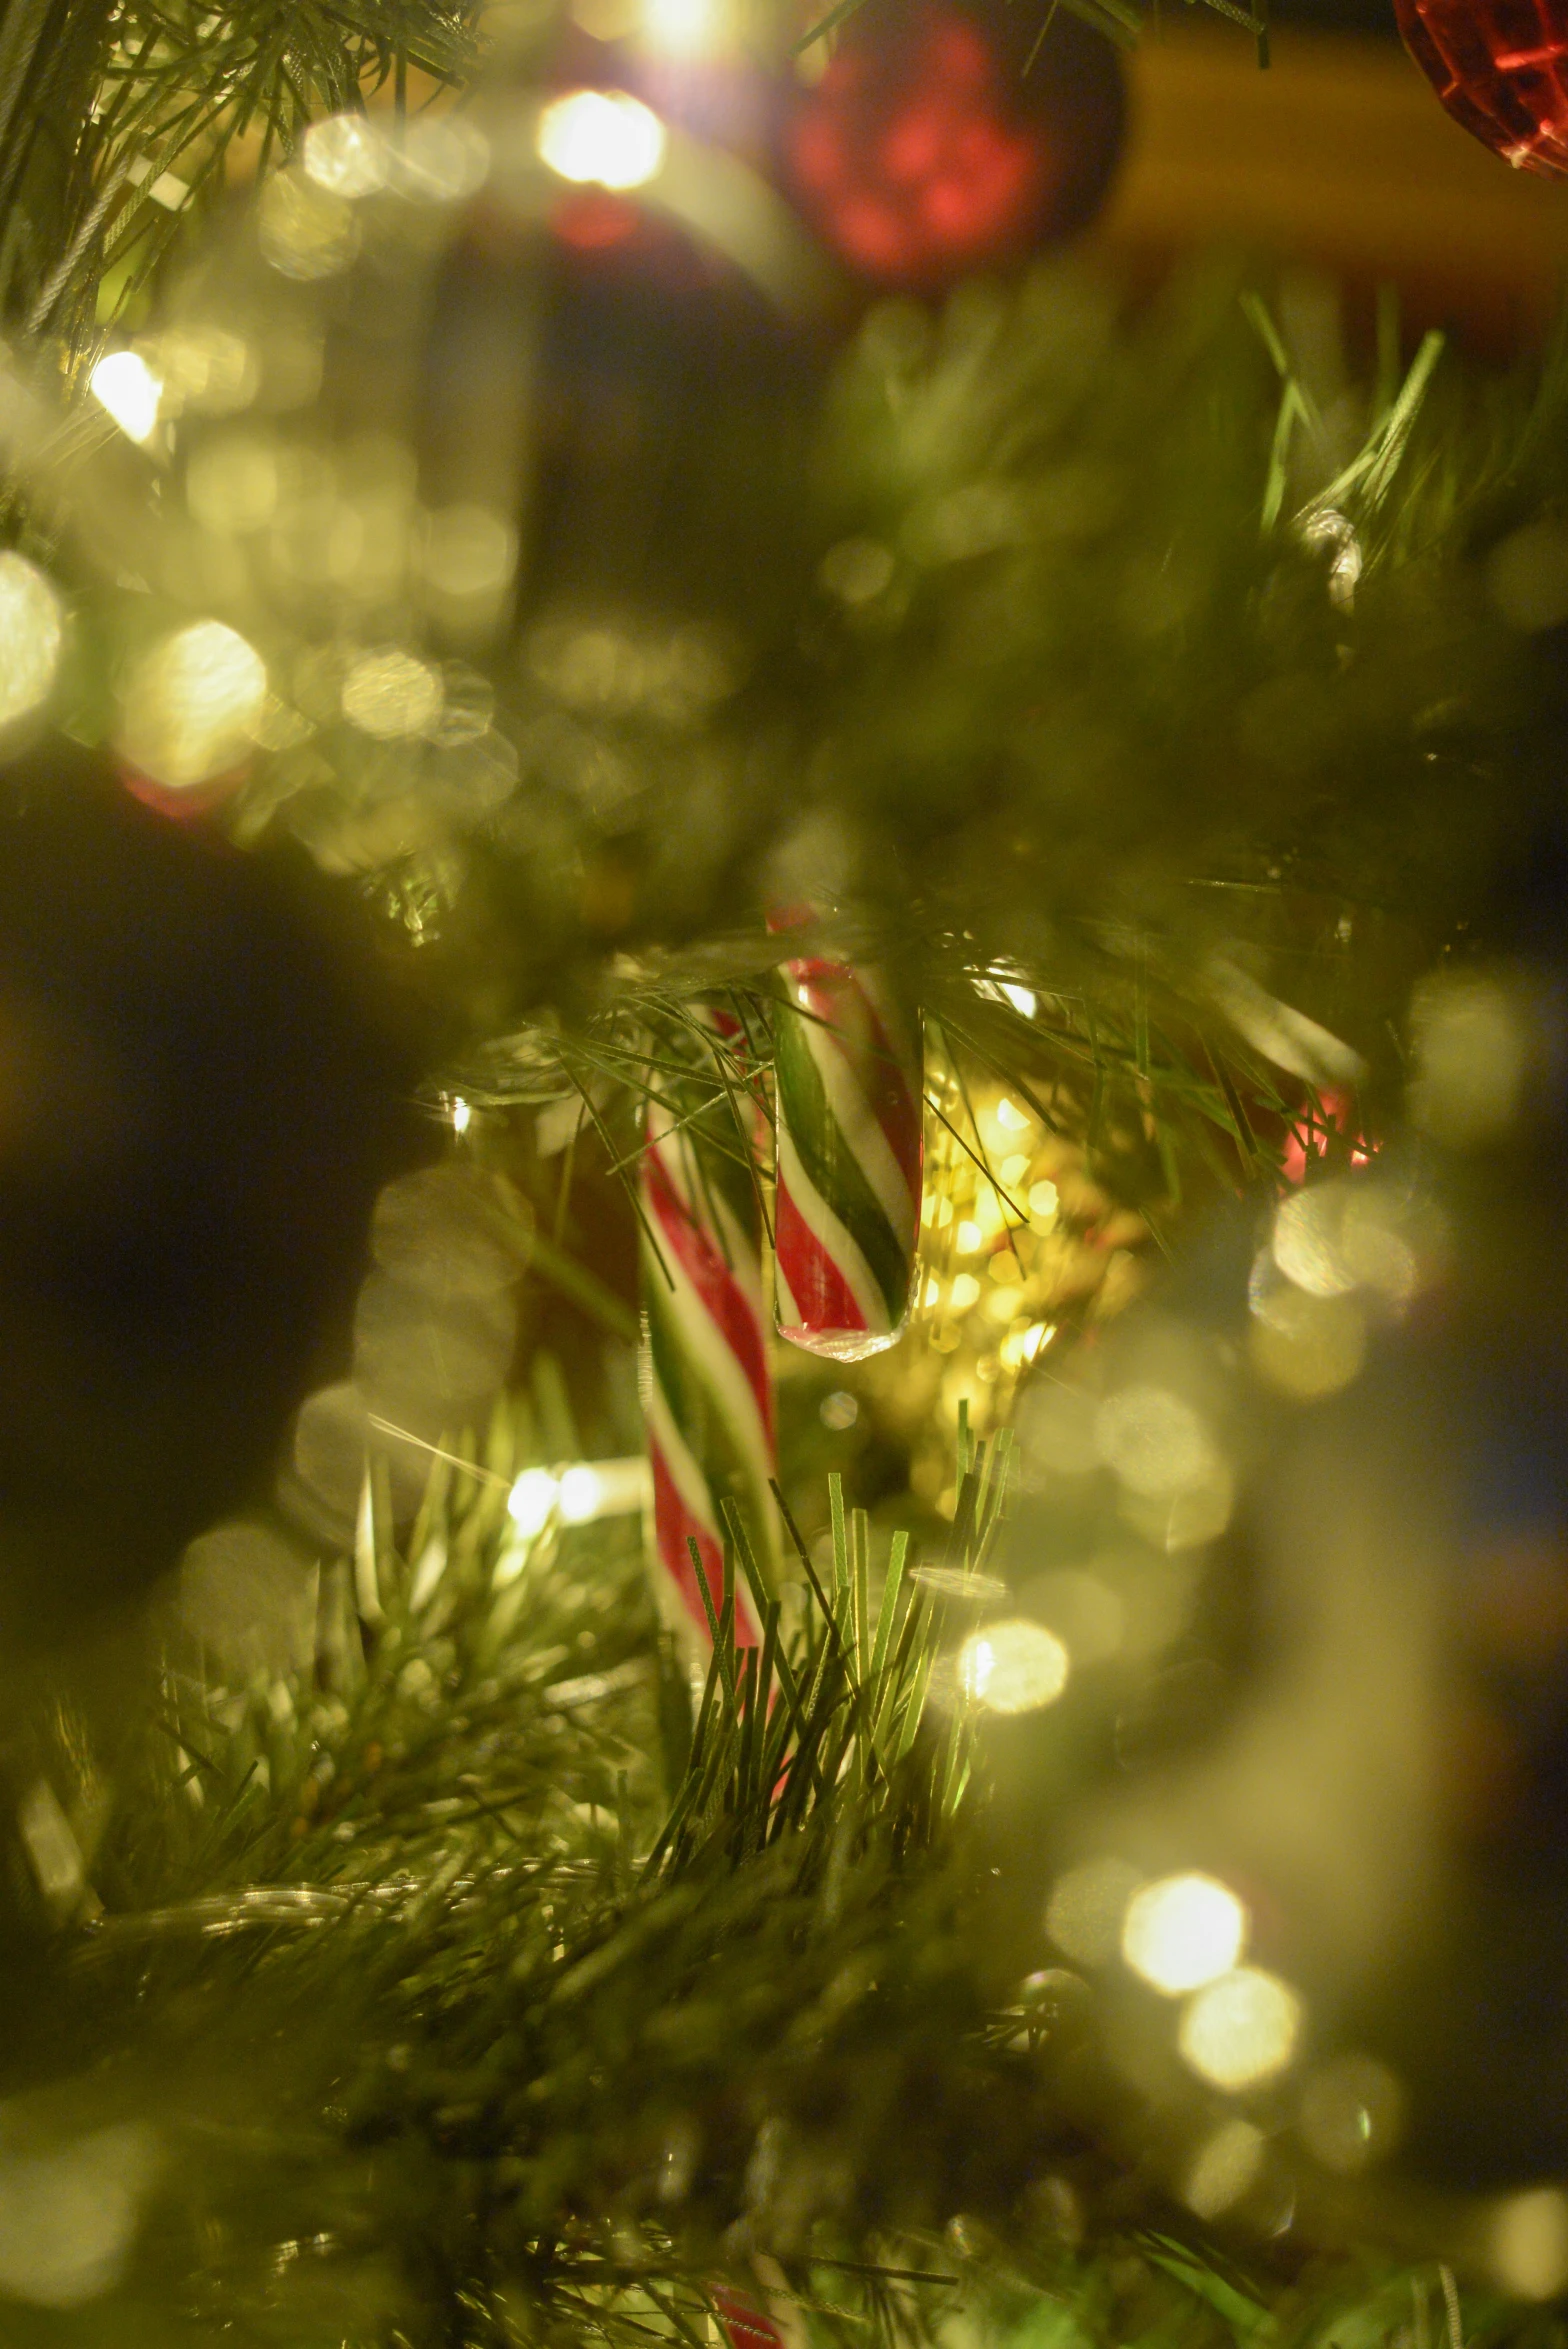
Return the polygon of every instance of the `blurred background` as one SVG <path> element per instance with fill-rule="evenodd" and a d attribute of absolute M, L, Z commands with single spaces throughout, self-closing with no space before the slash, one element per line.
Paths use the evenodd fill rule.
<path fill-rule="evenodd" d="M 1128 61 L 1132 98 L 1131 136 L 1122 171 L 1095 237 L 1108 251 L 1152 272 L 1178 255 L 1215 243 L 1230 244 L 1343 278 L 1352 306 L 1369 315 L 1378 285 L 1397 284 L 1408 327 L 1449 326 L 1473 349 L 1495 356 L 1546 333 L 1568 259 L 1568 188 L 1505 170 L 1434 103 L 1429 88 L 1401 46 L 1388 0 L 1283 0 L 1273 8 L 1272 69 L 1260 75 L 1250 41 L 1200 8 L 1167 4 Z"/>

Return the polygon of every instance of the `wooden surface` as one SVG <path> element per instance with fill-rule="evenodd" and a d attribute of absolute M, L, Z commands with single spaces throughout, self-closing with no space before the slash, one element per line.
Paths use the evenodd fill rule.
<path fill-rule="evenodd" d="M 1175 253 L 1219 242 L 1268 258 L 1319 265 L 1359 287 L 1396 283 L 1411 326 L 1449 325 L 1474 345 L 1498 347 L 1540 334 L 1568 277 L 1568 182 L 1547 183 L 1512 170 L 1454 125 L 1404 51 L 1392 42 L 1281 29 L 1266 73 L 1245 34 L 1167 17 L 1167 30 L 1148 36 L 1128 61 L 1134 112 L 1129 157 L 1095 240 L 1142 265 L 1159 265 Z"/>

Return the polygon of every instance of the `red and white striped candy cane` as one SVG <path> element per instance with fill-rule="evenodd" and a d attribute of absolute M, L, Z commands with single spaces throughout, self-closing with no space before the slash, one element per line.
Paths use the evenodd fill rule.
<path fill-rule="evenodd" d="M 770 1588 L 778 1582 L 775 1514 L 768 1484 L 775 1467 L 773 1394 L 766 1339 L 761 1216 L 744 1144 L 713 1064 L 705 1070 L 695 1060 L 689 1078 L 660 1069 L 649 1103 L 640 1169 L 643 1326 L 641 1382 L 653 1482 L 653 1562 L 660 1607 L 692 1656 L 702 1658 L 710 1645 L 708 1619 L 688 1545 L 695 1539 L 716 1614 L 721 1603 L 722 1504 L 731 1499 L 740 1511 L 760 1573 Z M 761 1633 L 744 1575 L 737 1572 L 735 1636 L 742 1645 L 758 1645 Z M 711 1013 L 716 1051 L 739 1034 L 732 1021 Z"/>
<path fill-rule="evenodd" d="M 807 957 L 783 964 L 784 999 L 775 1022 L 777 1185 L 775 1215 L 777 1324 L 782 1337 L 805 1350 L 842 1361 L 861 1360 L 895 1343 L 907 1317 L 915 1266 L 922 1179 L 922 1059 L 918 1022 L 903 1011 L 878 971 Z"/>

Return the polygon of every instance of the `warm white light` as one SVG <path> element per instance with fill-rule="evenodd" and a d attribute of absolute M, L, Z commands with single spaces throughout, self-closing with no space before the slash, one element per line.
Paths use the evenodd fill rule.
<path fill-rule="evenodd" d="M 312 125 L 305 133 L 302 152 L 303 166 L 308 178 L 333 195 L 353 199 L 373 194 L 385 186 L 387 178 L 386 147 L 381 134 L 360 114 L 342 114 Z"/>
<path fill-rule="evenodd" d="M 1044 1921 L 1053 1942 L 1078 1964 L 1095 1968 L 1108 1963 L 1115 1955 L 1126 1910 L 1141 1881 L 1137 1869 L 1115 1857 L 1103 1857 L 1077 1865 L 1062 1876 L 1053 1889 Z"/>
<path fill-rule="evenodd" d="M 164 639 L 136 668 L 126 685 L 120 747 L 131 764 L 149 778 L 174 789 L 192 788 L 230 769 L 247 754 L 267 698 L 267 671 L 259 654 L 242 636 L 222 623 L 209 620 L 192 624 Z"/>
<path fill-rule="evenodd" d="M 0 554 L 0 726 L 10 725 L 40 707 L 53 689 L 62 647 L 63 626 L 60 602 L 46 577 L 20 555 L 9 551 Z"/>
<path fill-rule="evenodd" d="M 1100 1405 L 1095 1422 L 1096 1443 L 1101 1456 L 1133 1494 L 1165 1499 L 1197 1488 L 1212 1480 L 1217 1455 L 1200 1418 L 1182 1398 L 1163 1388 L 1138 1384 L 1119 1389 Z"/>
<path fill-rule="evenodd" d="M 636 1513 L 646 1505 L 651 1491 L 646 1457 L 641 1455 L 572 1464 L 557 1473 L 539 1466 L 525 1471 L 515 1480 L 507 1507 L 520 1535 L 526 1540 L 540 1533 L 554 1514 L 562 1526 L 582 1525 L 612 1516 Z"/>
<path fill-rule="evenodd" d="M 451 1104 L 450 1119 L 454 1135 L 463 1136 L 468 1130 L 471 1122 L 472 1112 L 470 1103 L 462 1097 L 454 1096 Z"/>
<path fill-rule="evenodd" d="M 148 440 L 157 426 L 163 388 L 160 378 L 140 355 L 127 349 L 107 354 L 95 364 L 89 379 L 89 391 L 125 434 L 140 445 Z"/>
<path fill-rule="evenodd" d="M 1261 1969 L 1240 1968 L 1201 1988 L 1185 2009 L 1178 2035 L 1179 2051 L 1192 2069 L 1213 2086 L 1232 2092 L 1261 2084 L 1287 2069 L 1297 2049 L 1303 2019 L 1301 2002 L 1288 1985 Z"/>
<path fill-rule="evenodd" d="M 1538 2187 L 1513 2195 L 1497 2207 L 1492 2226 L 1492 2264 L 1504 2289 L 1518 2298 L 1537 2301 L 1555 2298 L 1568 2282 L 1568 2200 L 1556 2187 Z"/>
<path fill-rule="evenodd" d="M 540 115 L 536 148 L 546 165 L 567 180 L 624 190 L 644 185 L 660 171 L 668 140 L 662 122 L 648 107 L 626 93 L 580 90 L 552 102 Z"/>
<path fill-rule="evenodd" d="M 515 1481 L 508 1498 L 508 1511 L 520 1534 L 530 1538 L 543 1530 L 557 1504 L 560 1488 L 556 1478 L 545 1468 L 533 1468 L 524 1471 Z"/>
<path fill-rule="evenodd" d="M 718 25 L 718 11 L 714 0 L 644 0 L 644 30 L 651 43 L 660 49 L 682 55 L 694 55 L 712 44 Z"/>
<path fill-rule="evenodd" d="M 586 1523 L 617 1515 L 633 1514 L 645 1507 L 652 1493 L 646 1456 L 640 1454 L 573 1465 L 561 1473 L 559 1513 L 563 1524 Z"/>
<path fill-rule="evenodd" d="M 1004 1097 L 997 1106 L 996 1115 L 997 1123 L 1006 1130 L 1014 1132 L 1025 1132 L 1033 1122 L 1028 1113 L 1020 1109 L 1008 1098 Z"/>
<path fill-rule="evenodd" d="M 1057 1701 L 1066 1686 L 1069 1669 L 1068 1650 L 1054 1634 L 1034 1621 L 1020 1620 L 993 1624 L 967 1639 L 958 1653 L 959 1685 L 972 1702 L 1000 1714 L 1015 1714 L 1043 1707 Z"/>
<path fill-rule="evenodd" d="M 559 1483 L 559 1511 L 562 1524 L 578 1524 L 590 1522 L 600 1515 L 601 1494 L 599 1477 L 594 1467 L 587 1464 L 580 1464 L 564 1470 Z"/>
<path fill-rule="evenodd" d="M 1241 1953 L 1247 1922 L 1242 1903 L 1225 1885 L 1199 1872 L 1164 1877 L 1142 1888 L 1129 1904 L 1122 1930 L 1122 1951 L 1128 1965 L 1151 1986 L 1170 1996 L 1192 1991 L 1230 1972 Z"/>
<path fill-rule="evenodd" d="M 409 124 L 393 156 L 398 183 L 405 192 L 430 202 L 453 203 L 466 199 L 482 186 L 490 171 L 490 144 L 476 125 L 462 117 L 425 117 Z"/>
<path fill-rule="evenodd" d="M 418 735 L 431 725 L 440 714 L 445 692 L 440 674 L 411 653 L 395 646 L 365 654 L 351 666 L 342 686 L 341 703 L 344 715 L 354 726 L 378 739 L 389 740 Z"/>
<path fill-rule="evenodd" d="M 1198 2218 L 1213 2221 L 1240 2201 L 1262 2174 L 1268 2141 L 1254 2125 L 1234 2117 L 1212 2132 L 1196 2152 L 1181 2188 L 1182 2199 Z"/>

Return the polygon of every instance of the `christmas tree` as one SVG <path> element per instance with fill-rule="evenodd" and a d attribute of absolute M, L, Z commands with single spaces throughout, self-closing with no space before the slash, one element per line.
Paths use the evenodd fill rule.
<path fill-rule="evenodd" d="M 1129 135 L 1122 45 L 1153 35 L 1130 0 L 865 0 L 816 20 L 704 0 L 195 11 L 160 0 L 8 0 L 0 21 L 5 544 L 0 556 L 1 1645 L 7 1701 L 0 1831 L 0 2342 L 483 2348 L 530 2343 L 1338 2344 L 1554 2338 L 1568 2275 L 1568 1841 L 1568 1370 L 1562 1331 L 1568 370 L 1561 342 L 1497 354 L 1203 255 L 1142 278 L 1085 244 Z M 1399 29 L 1445 107 L 1502 159 L 1549 178 L 1568 158 L 1568 28 L 1557 0 L 1407 0 Z M 1263 15 L 1214 0 L 1215 32 L 1269 59 Z"/>

